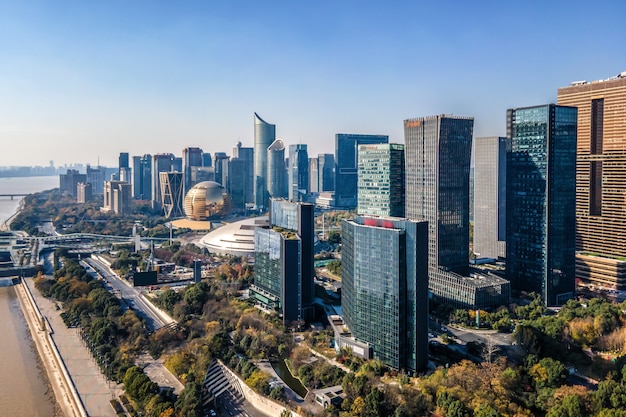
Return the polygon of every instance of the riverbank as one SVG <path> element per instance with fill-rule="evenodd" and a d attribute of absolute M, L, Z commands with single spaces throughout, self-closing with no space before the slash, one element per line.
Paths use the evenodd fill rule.
<path fill-rule="evenodd" d="M 52 339 L 50 334 L 47 329 L 47 321 L 40 311 L 25 281 L 15 286 L 19 301 L 33 340 L 45 369 L 54 393 L 56 401 L 66 417 L 86 417 L 87 415 L 62 361 Z"/>
<path fill-rule="evenodd" d="M 5 232 L 10 231 L 10 225 L 12 222 L 22 210 L 24 206 L 24 198 L 21 198 L 19 202 L 18 206 L 10 216 L 6 218 L 0 226 L 0 231 Z"/>

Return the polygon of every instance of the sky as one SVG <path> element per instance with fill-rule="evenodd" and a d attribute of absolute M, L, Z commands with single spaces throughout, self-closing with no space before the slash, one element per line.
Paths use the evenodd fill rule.
<path fill-rule="evenodd" d="M 136 155 L 170 152 L 180 156 L 184 147 L 200 147 L 206 152 L 224 151 L 230 154 L 238 141 L 251 148 L 254 140 L 253 113 L 276 125 L 276 134 L 288 144 L 307 143 L 310 155 L 333 153 L 335 133 L 388 134 L 392 143 L 403 143 L 403 119 L 446 113 L 475 117 L 474 136 L 505 135 L 505 109 L 556 102 L 557 89 L 573 81 L 605 79 L 626 70 L 626 0 L 532 0 L 516 2 L 498 0 L 376 1 L 271 1 L 49 0 L 0 0 L 0 166 L 88 163 L 115 167 L 120 151 Z"/>

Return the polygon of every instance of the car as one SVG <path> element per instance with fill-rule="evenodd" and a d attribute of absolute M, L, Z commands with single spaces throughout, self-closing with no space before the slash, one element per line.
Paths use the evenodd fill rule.
<path fill-rule="evenodd" d="M 217 415 L 218 414 L 214 411 L 216 410 L 210 409 L 209 412 L 211 417 L 216 417 Z"/>

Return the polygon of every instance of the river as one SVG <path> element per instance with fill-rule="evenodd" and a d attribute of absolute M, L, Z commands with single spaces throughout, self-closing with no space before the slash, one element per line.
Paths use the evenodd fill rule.
<path fill-rule="evenodd" d="M 63 415 L 56 406 L 53 393 L 49 385 L 45 371 L 42 367 L 19 303 L 14 287 L 0 287 L 0 358 L 0 375 L 2 379 L 2 384 L 0 388 L 0 416 L 54 417 Z M 58 175 L 53 177 L 36 177 L 0 178 L 0 194 L 9 194 L 13 193 L 26 194 L 58 187 L 59 183 Z M 19 208 L 19 198 L 13 199 L 0 197 L 0 225 Z"/>

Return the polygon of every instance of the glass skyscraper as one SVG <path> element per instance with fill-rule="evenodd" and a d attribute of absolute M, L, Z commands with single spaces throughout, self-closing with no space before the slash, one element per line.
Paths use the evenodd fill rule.
<path fill-rule="evenodd" d="M 266 156 L 267 171 L 265 175 L 266 189 L 266 194 L 271 198 L 281 198 L 286 196 L 285 177 L 286 177 L 285 162 L 284 154 L 285 150 L 284 142 L 280 139 L 277 139 L 265 150 Z"/>
<path fill-rule="evenodd" d="M 424 369 L 428 360 L 427 334 L 428 330 L 428 284 L 427 243 L 428 231 L 426 222 L 415 222 L 407 220 L 376 217 L 356 216 L 355 220 L 342 222 L 342 308 L 344 321 L 357 342 L 365 342 L 371 349 L 374 357 L 395 369 L 413 371 Z"/>
<path fill-rule="evenodd" d="M 362 144 L 367 144 L 388 143 L 388 136 L 384 135 L 339 134 L 335 135 L 335 206 L 343 208 L 355 208 L 357 205 L 357 182 L 358 146 Z"/>
<path fill-rule="evenodd" d="M 268 159 L 268 149 L 275 140 L 275 125 L 265 122 L 258 114 L 254 113 L 254 179 L 255 201 L 257 208 L 266 210 L 268 202 L 268 190 L 266 177 L 268 170 L 267 157 Z"/>
<path fill-rule="evenodd" d="M 133 178 L 132 184 L 133 188 L 133 198 L 140 200 L 151 200 L 152 192 L 152 156 L 148 154 L 141 156 L 133 156 L 133 168 L 132 172 Z"/>
<path fill-rule="evenodd" d="M 439 115 L 428 117 L 404 120 L 405 140 L 406 181 L 405 200 L 405 216 L 410 219 L 424 220 L 429 222 L 429 264 L 432 269 L 441 269 L 466 276 L 468 272 L 469 256 L 469 175 L 473 128 L 473 118 L 449 115 Z"/>
<path fill-rule="evenodd" d="M 183 173 L 184 173 L 183 184 L 184 193 L 186 194 L 195 184 L 192 180 L 192 167 L 203 167 L 203 152 L 201 148 L 193 147 L 188 147 L 183 149 L 182 153 Z"/>
<path fill-rule="evenodd" d="M 374 144 L 372 145 L 359 145 L 358 150 L 358 205 L 357 212 L 363 215 L 367 214 L 381 216 L 404 217 L 405 187 L 404 158 L 404 144 Z"/>
<path fill-rule="evenodd" d="M 309 194 L 310 190 L 309 177 L 309 162 L 307 148 L 306 144 L 289 145 L 289 175 L 288 198 L 292 201 L 302 201 L 303 197 Z"/>
<path fill-rule="evenodd" d="M 511 109 L 507 111 L 507 131 L 510 143 L 507 155 L 507 214 L 506 218 L 507 268 L 506 275 L 515 290 L 539 293 L 547 306 L 561 305 L 574 296 L 575 284 L 575 244 L 576 162 L 577 108 L 551 104 L 541 106 Z"/>

